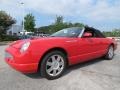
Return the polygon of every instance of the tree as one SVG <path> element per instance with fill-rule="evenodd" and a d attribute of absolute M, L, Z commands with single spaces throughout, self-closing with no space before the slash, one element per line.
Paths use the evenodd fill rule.
<path fill-rule="evenodd" d="M 81 23 L 76 23 L 72 26 L 77 27 L 83 27 L 85 25 Z"/>
<path fill-rule="evenodd" d="M 64 22 L 63 17 L 64 16 L 56 16 L 55 22 L 52 24 L 48 26 L 44 26 L 37 29 L 37 31 L 41 32 L 42 33 L 51 34 L 65 28 L 74 27 L 82 27 L 85 25 L 81 23 L 73 23 L 69 22 L 68 24 L 68 22 Z"/>
<path fill-rule="evenodd" d="M 55 22 L 50 29 L 50 31 L 48 32 L 52 33 L 56 32 L 64 28 L 67 28 L 68 27 L 68 23 L 64 22 L 63 17 L 64 16 L 56 16 Z"/>
<path fill-rule="evenodd" d="M 28 14 L 23 18 L 25 19 L 24 23 L 25 29 L 26 30 L 29 32 L 34 32 L 35 22 L 34 16 L 32 14 Z"/>
<path fill-rule="evenodd" d="M 59 24 L 63 23 L 63 16 L 56 16 L 55 23 L 55 24 Z"/>
<path fill-rule="evenodd" d="M 120 37 L 120 29 L 114 29 L 111 31 L 104 31 L 103 34 L 108 37 Z"/>
<path fill-rule="evenodd" d="M 4 33 L 5 34 L 8 29 L 12 26 L 12 24 L 16 23 L 15 19 L 14 19 L 4 11 L 0 11 L 0 38 L 4 38 L 2 37 Z"/>

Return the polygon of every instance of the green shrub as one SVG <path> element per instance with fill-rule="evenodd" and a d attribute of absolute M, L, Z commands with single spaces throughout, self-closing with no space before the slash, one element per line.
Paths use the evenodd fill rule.
<path fill-rule="evenodd" d="M 6 35 L 2 35 L 2 37 L 0 37 L 0 41 L 13 41 L 18 40 L 18 37 L 16 36 Z"/>

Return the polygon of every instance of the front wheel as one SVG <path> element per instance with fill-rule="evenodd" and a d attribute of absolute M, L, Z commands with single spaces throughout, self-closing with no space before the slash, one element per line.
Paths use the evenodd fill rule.
<path fill-rule="evenodd" d="M 50 80 L 59 78 L 63 73 L 66 67 L 66 57 L 62 52 L 58 51 L 51 51 L 53 52 L 48 52 L 50 53 L 46 54 L 41 63 L 40 70 L 41 76 L 46 77 L 44 78 L 50 79 Z"/>
<path fill-rule="evenodd" d="M 106 53 L 105 58 L 109 60 L 113 59 L 114 55 L 114 49 L 112 45 L 108 48 L 107 55 Z"/>

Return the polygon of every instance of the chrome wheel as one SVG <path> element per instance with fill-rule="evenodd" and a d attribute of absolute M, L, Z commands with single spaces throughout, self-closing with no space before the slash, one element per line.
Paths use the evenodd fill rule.
<path fill-rule="evenodd" d="M 111 46 L 108 51 L 108 57 L 111 58 L 114 56 L 114 50 L 112 46 Z"/>
<path fill-rule="evenodd" d="M 63 71 L 64 67 L 64 60 L 62 56 L 60 55 L 51 55 L 53 56 L 49 57 L 46 63 L 46 70 L 47 74 L 49 74 L 51 76 L 57 76 L 58 75 Z"/>

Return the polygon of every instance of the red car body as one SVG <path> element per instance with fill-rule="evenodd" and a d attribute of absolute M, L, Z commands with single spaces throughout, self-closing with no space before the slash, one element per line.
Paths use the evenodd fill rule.
<path fill-rule="evenodd" d="M 40 63 L 42 59 L 46 53 L 52 50 L 61 50 L 65 52 L 67 56 L 68 60 L 68 64 L 71 65 L 86 61 L 91 60 L 95 58 L 101 57 L 107 53 L 108 46 L 112 44 L 114 47 L 115 50 L 116 48 L 116 43 L 113 39 L 103 38 L 80 38 L 78 37 L 74 38 L 70 37 L 72 38 L 66 37 L 46 37 L 44 38 L 38 38 L 23 40 L 21 40 L 14 42 L 6 48 L 5 52 L 13 57 L 11 58 L 7 57 L 6 55 L 5 60 L 11 67 L 12 67 L 17 70 L 23 73 L 33 73 L 37 72 Z M 30 43 L 30 45 L 27 51 L 23 53 L 20 52 L 20 49 L 23 44 L 29 41 Z"/>

